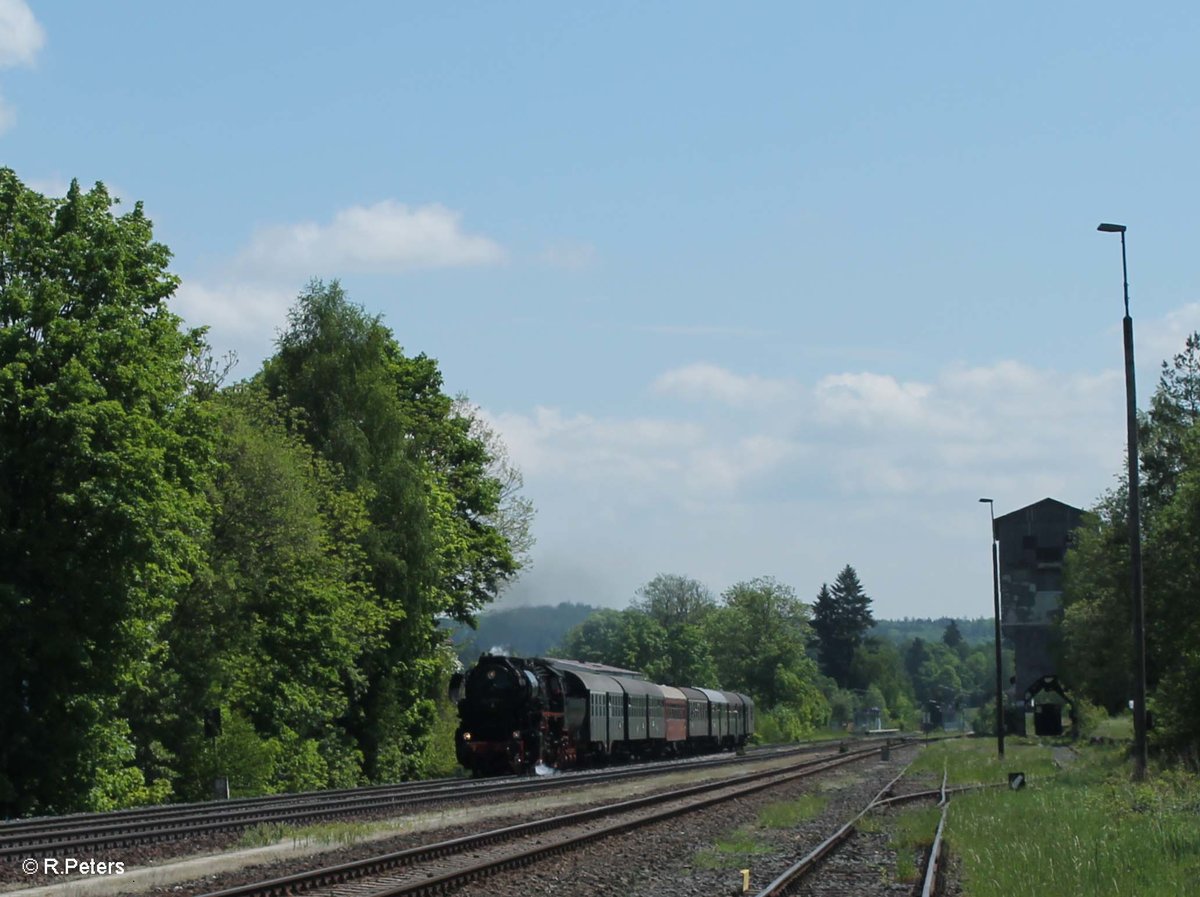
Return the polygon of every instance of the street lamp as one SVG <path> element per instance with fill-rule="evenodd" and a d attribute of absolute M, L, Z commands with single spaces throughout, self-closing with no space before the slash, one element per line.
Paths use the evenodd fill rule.
<path fill-rule="evenodd" d="M 995 673 L 996 705 L 996 724 L 998 753 L 1000 760 L 1004 759 L 1004 710 L 1002 676 L 1001 621 L 998 564 L 998 541 L 995 523 L 993 498 L 980 498 L 979 502 L 988 504 L 991 518 L 994 609 Z"/>
<path fill-rule="evenodd" d="M 1101 223 L 1096 230 L 1106 233 L 1120 233 L 1121 243 L 1125 314 L 1123 319 L 1128 451 L 1128 509 L 1134 644 L 1134 779 L 1140 781 L 1145 778 L 1147 767 L 1146 711 L 1146 679 L 1142 566 L 1140 528 L 1140 499 L 1133 333 L 1132 320 L 1129 311 L 1129 289 L 1126 258 L 1125 225 Z"/>

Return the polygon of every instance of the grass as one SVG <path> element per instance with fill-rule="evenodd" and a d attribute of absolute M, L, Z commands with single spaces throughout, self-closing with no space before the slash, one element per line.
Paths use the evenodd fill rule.
<path fill-rule="evenodd" d="M 773 803 L 766 806 L 760 811 L 755 824 L 741 827 L 717 841 L 713 847 L 696 853 L 695 863 L 699 868 L 710 869 L 740 868 L 748 865 L 752 856 L 774 853 L 775 848 L 765 843 L 761 833 L 768 829 L 788 829 L 817 816 L 823 811 L 829 800 L 821 795 L 803 795 L 796 800 Z"/>
<path fill-rule="evenodd" d="M 794 827 L 802 822 L 816 817 L 823 811 L 828 802 L 828 798 L 818 795 L 804 795 L 796 800 L 771 804 L 761 810 L 758 817 L 758 827 L 778 829 Z"/>
<path fill-rule="evenodd" d="M 1125 714 L 1111 718 L 1105 717 L 1096 724 L 1090 735 L 1120 740 L 1131 740 L 1133 736 L 1133 718 L 1131 714 Z"/>
<path fill-rule="evenodd" d="M 1054 775 L 1057 771 L 1051 747 L 1041 745 L 1030 739 L 1009 737 L 1005 743 L 1005 758 L 1003 762 L 999 760 L 995 741 L 991 739 L 958 739 L 935 742 L 925 748 L 911 766 L 910 773 L 931 772 L 940 786 L 943 770 L 947 771 L 949 785 L 1006 782 L 1008 772 L 1023 771 L 1030 780 Z"/>
<path fill-rule="evenodd" d="M 737 868 L 747 865 L 751 857 L 773 852 L 773 848 L 762 843 L 756 836 L 756 830 L 752 827 L 742 827 L 717 841 L 713 848 L 701 851 L 696 856 L 695 863 L 701 869 L 718 869 Z"/>
<path fill-rule="evenodd" d="M 941 815 L 941 809 L 937 807 L 923 807 L 904 811 L 895 817 L 891 834 L 891 847 L 897 854 L 896 870 L 897 878 L 904 882 L 915 882 L 920 874 L 915 858 L 918 848 L 925 848 L 932 844 Z"/>
<path fill-rule="evenodd" d="M 1024 790 L 990 789 L 953 797 L 946 831 L 950 849 L 961 860 L 963 893 L 969 897 L 1009 897 L 1016 894 L 1052 894 L 1056 897 L 1073 897 L 1193 895 L 1200 890 L 1200 779 L 1178 771 L 1157 772 L 1144 784 L 1131 783 L 1129 766 L 1120 748 L 1084 746 L 1079 759 L 1059 775 L 1036 778 Z M 959 758 L 950 753 L 944 760 L 960 775 L 982 775 L 995 780 L 1000 767 L 991 770 L 966 742 Z M 1004 768 L 1022 770 L 1039 777 L 1045 768 L 1040 754 L 1026 752 L 1030 745 L 1019 745 Z"/>

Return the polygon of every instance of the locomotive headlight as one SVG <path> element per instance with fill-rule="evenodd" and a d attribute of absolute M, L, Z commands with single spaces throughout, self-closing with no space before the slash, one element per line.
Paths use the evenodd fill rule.
<path fill-rule="evenodd" d="M 472 736 L 470 732 L 464 732 L 462 736 L 463 741 L 468 742 L 471 740 Z"/>

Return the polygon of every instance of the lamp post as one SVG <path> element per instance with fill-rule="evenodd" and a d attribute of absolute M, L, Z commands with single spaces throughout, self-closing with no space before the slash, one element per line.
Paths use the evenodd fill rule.
<path fill-rule="evenodd" d="M 1106 233 L 1120 233 L 1121 243 L 1125 314 L 1123 320 L 1128 450 L 1128 509 L 1134 649 L 1134 779 L 1140 781 L 1145 778 L 1147 767 L 1146 711 L 1146 679 L 1142 566 L 1140 528 L 1140 499 L 1133 333 L 1132 321 L 1129 311 L 1129 293 L 1125 241 L 1126 225 L 1101 223 L 1096 230 Z"/>
<path fill-rule="evenodd" d="M 995 523 L 993 498 L 980 498 L 979 502 L 988 504 L 991 518 L 994 614 L 996 713 L 997 744 L 999 759 L 1004 760 L 1004 712 L 1002 672 L 1001 621 L 998 564 L 998 542 Z"/>

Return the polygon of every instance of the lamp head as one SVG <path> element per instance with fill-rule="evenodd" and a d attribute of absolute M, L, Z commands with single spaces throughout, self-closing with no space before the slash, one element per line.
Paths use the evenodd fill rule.
<path fill-rule="evenodd" d="M 1123 233 L 1127 230 L 1125 225 L 1110 223 L 1102 223 L 1098 225 L 1097 231 L 1109 233 Z"/>
<path fill-rule="evenodd" d="M 978 501 L 981 503 L 989 503 L 989 504 L 993 503 L 993 499 L 989 498 L 980 498 Z"/>

